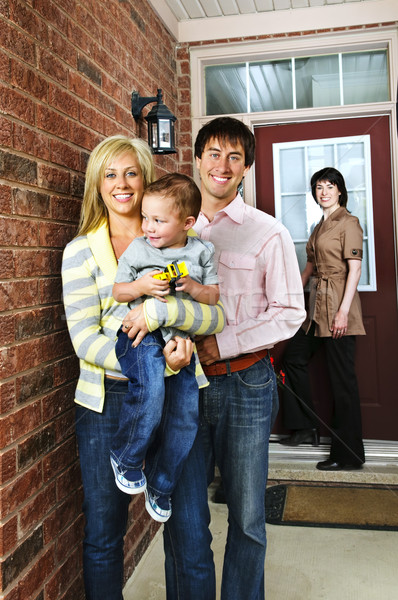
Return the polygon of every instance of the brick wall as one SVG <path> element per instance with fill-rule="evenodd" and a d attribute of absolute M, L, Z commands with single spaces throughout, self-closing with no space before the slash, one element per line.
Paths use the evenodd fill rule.
<path fill-rule="evenodd" d="M 174 41 L 161 24 L 145 0 L 0 0 L 0 327 L 0 406 L 2 417 L 0 429 L 0 506 L 1 598 L 8 600 L 76 600 L 83 597 L 81 555 L 83 518 L 81 514 L 82 493 L 74 433 L 73 399 L 78 367 L 66 330 L 61 299 L 60 265 L 63 248 L 75 233 L 83 190 L 85 166 L 91 149 L 105 136 L 121 132 L 146 139 L 146 122 L 136 124 L 130 113 L 130 94 L 135 88 L 144 96 L 156 95 L 157 87 L 162 88 L 165 102 L 178 118 L 176 126 L 178 154 L 155 158 L 158 175 L 177 169 L 192 174 L 189 94 L 180 98 L 179 83 L 189 90 L 188 71 L 179 72 Z M 130 575 L 156 530 L 139 496 L 131 505 L 130 525 L 126 540 L 126 577 Z"/>

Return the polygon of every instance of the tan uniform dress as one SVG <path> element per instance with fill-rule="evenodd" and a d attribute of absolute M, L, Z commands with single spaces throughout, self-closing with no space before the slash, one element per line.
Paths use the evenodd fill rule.
<path fill-rule="evenodd" d="M 322 218 L 309 238 L 306 249 L 308 262 L 312 262 L 314 270 L 309 284 L 310 292 L 308 315 L 303 327 L 307 333 L 312 321 L 316 322 L 314 336 L 325 337 L 331 337 L 331 328 L 334 316 L 339 309 L 344 293 L 348 270 L 347 259 L 355 259 L 362 260 L 362 248 L 363 232 L 357 218 L 349 213 L 344 207 L 340 207 L 330 215 L 326 221 Z M 358 291 L 356 291 L 349 311 L 347 335 L 362 335 L 366 333 L 363 325 L 361 305 Z"/>

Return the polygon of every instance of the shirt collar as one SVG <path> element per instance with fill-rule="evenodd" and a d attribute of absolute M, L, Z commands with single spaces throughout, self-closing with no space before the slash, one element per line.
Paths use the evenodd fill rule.
<path fill-rule="evenodd" d="M 245 204 L 239 192 L 236 197 L 232 201 L 219 211 L 215 214 L 215 218 L 223 213 L 229 217 L 230 219 L 239 224 L 243 223 L 244 218 Z M 207 217 L 201 211 L 200 215 L 208 222 Z"/>

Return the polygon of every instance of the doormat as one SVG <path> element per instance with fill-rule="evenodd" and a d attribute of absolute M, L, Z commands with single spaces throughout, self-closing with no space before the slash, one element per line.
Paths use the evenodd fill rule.
<path fill-rule="evenodd" d="M 349 528 L 398 531 L 398 489 L 307 485 L 299 485 L 289 484 L 268 487 L 266 493 L 266 521 L 270 524 L 297 526 Z"/>

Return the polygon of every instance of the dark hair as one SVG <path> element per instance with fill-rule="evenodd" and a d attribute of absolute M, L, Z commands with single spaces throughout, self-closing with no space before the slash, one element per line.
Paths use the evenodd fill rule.
<path fill-rule="evenodd" d="M 166 198 L 171 199 L 174 203 L 174 207 L 182 219 L 193 215 L 197 220 L 201 206 L 201 194 L 198 187 L 192 178 L 184 174 L 178 173 L 172 173 L 164 176 L 153 182 L 145 189 L 144 196 L 151 194 L 156 194 Z"/>
<path fill-rule="evenodd" d="M 348 195 L 344 179 L 342 174 L 336 169 L 332 167 L 327 167 L 318 171 L 312 175 L 311 180 L 311 191 L 314 198 L 316 202 L 316 186 L 318 182 L 323 181 L 327 181 L 336 186 L 340 193 L 339 205 L 343 207 L 347 206 L 348 199 Z"/>
<path fill-rule="evenodd" d="M 212 139 L 216 139 L 222 142 L 228 141 L 232 144 L 239 142 L 244 149 L 245 155 L 245 167 L 250 166 L 254 163 L 255 143 L 255 137 L 249 128 L 241 121 L 237 119 L 229 117 L 218 117 L 204 125 L 198 133 L 195 143 L 195 157 L 201 158 L 206 144 Z"/>

